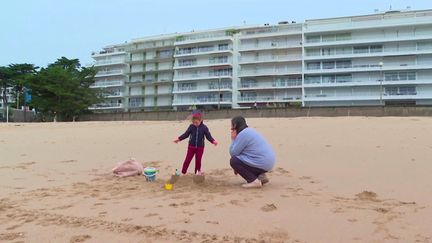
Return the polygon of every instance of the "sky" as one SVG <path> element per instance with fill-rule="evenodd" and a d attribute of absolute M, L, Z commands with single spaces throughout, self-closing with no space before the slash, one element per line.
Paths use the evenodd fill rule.
<path fill-rule="evenodd" d="M 301 22 L 308 19 L 370 14 L 376 9 L 383 11 L 391 9 L 396 10 L 406 9 L 408 5 L 414 10 L 432 8 L 432 0 L 426 0 L 320 0 L 0 0 L 0 67 L 13 63 L 32 63 L 38 66 L 43 67 L 61 57 L 74 58 L 79 58 L 82 65 L 91 64 L 91 51 L 97 51 L 107 45 L 123 43 L 132 39 L 146 36 L 233 26 L 240 26 L 246 24 L 274 24 L 285 20 Z"/>

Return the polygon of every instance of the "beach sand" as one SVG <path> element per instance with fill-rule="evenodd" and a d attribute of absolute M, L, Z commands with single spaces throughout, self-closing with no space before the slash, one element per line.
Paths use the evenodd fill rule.
<path fill-rule="evenodd" d="M 247 119 L 249 125 L 262 133 L 272 145 L 277 155 L 277 165 L 269 175 L 270 183 L 261 189 L 244 189 L 239 186 L 244 182 L 241 177 L 235 176 L 229 166 L 230 120 L 216 120 L 206 121 L 213 135 L 220 142 L 217 148 L 207 142 L 203 160 L 203 169 L 207 177 L 203 184 L 194 184 L 191 175 L 181 177 L 170 192 L 162 188 L 176 168 L 180 168 L 186 152 L 187 141 L 175 145 L 172 140 L 186 129 L 190 122 L 112 122 L 21 124 L 0 124 L 0 242 L 432 242 L 432 119 L 412 117 L 404 118 L 380 118 L 346 117 L 342 118 L 285 118 Z M 160 170 L 156 182 L 146 182 L 143 176 L 120 178 L 112 176 L 111 170 L 115 163 L 133 157 L 147 166 L 154 166 Z M 193 172 L 193 162 L 188 170 Z"/>

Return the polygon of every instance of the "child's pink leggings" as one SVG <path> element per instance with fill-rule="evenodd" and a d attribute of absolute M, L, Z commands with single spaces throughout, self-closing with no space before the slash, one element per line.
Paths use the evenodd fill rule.
<path fill-rule="evenodd" d="M 204 147 L 199 147 L 189 146 L 187 152 L 186 157 L 183 164 L 182 173 L 185 174 L 186 174 L 187 171 L 190 163 L 192 159 L 194 156 L 195 154 L 195 174 L 197 171 L 201 171 L 201 160 L 203 155 L 204 149 Z"/>

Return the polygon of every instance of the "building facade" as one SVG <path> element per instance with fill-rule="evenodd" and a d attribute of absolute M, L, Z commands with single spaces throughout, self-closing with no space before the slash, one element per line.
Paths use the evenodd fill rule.
<path fill-rule="evenodd" d="M 247 26 L 160 36 L 134 40 L 123 45 L 105 48 L 106 53 L 93 55 L 98 72 L 95 87 L 107 89 L 109 95 L 103 104 L 96 105 L 94 109 L 105 110 L 181 110 L 199 107 L 208 109 L 253 107 L 260 106 L 282 107 L 291 106 L 363 106 L 396 105 L 432 105 L 432 9 L 421 11 L 392 11 L 367 15 L 325 19 L 307 20 L 303 23 L 281 22 L 277 25 Z M 105 85 L 115 81 L 115 86 Z"/>

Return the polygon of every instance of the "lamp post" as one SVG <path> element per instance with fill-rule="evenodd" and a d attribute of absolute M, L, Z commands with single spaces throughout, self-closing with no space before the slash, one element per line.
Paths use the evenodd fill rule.
<path fill-rule="evenodd" d="M 218 83 L 218 110 L 220 110 L 221 95 L 221 91 L 220 86 L 221 82 L 221 78 L 219 76 Z"/>
<path fill-rule="evenodd" d="M 383 106 L 383 80 L 384 76 L 383 73 L 383 69 L 382 71 L 384 63 L 381 61 L 380 63 L 379 61 L 380 71 L 380 105 Z"/>

